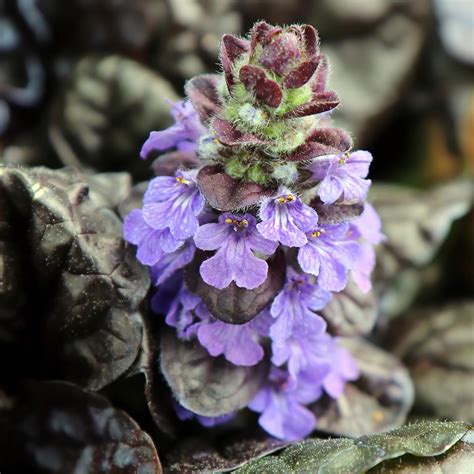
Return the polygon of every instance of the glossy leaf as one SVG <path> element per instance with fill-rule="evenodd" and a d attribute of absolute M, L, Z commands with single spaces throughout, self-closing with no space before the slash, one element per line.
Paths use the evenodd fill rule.
<path fill-rule="evenodd" d="M 180 341 L 171 331 L 164 331 L 161 337 L 160 358 L 161 370 L 179 404 L 199 415 L 214 417 L 229 413 L 244 407 L 252 400 L 267 376 L 267 368 L 264 362 L 252 367 L 236 366 L 228 362 L 222 357 L 213 357 L 195 340 L 191 342 Z"/>
<path fill-rule="evenodd" d="M 2 431 L 0 435 L 0 471 L 5 472 L 46 472 L 50 473 L 83 472 L 94 474 L 106 472 L 128 473 L 145 472 L 157 474 L 162 472 L 159 459 L 151 438 L 124 411 L 113 408 L 105 398 L 65 382 L 35 382 L 29 384 L 10 410 L 0 412 Z"/>

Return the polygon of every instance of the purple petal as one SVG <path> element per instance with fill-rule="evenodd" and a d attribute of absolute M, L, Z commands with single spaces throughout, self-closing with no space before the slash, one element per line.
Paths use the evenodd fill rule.
<path fill-rule="evenodd" d="M 195 247 L 192 241 L 189 241 L 175 251 L 175 252 L 164 255 L 151 269 L 152 281 L 155 286 L 161 285 L 165 281 L 178 270 L 184 267 L 190 263 L 194 257 L 195 251 Z"/>
<path fill-rule="evenodd" d="M 223 355 L 227 360 L 235 365 L 244 366 L 251 366 L 256 364 L 264 357 L 264 352 L 262 348 L 254 339 L 255 335 L 248 323 L 243 325 L 238 325 L 228 324 L 220 321 L 216 321 L 206 324 L 201 324 L 197 333 L 199 341 L 208 351 L 210 355 L 215 356 Z"/>
<path fill-rule="evenodd" d="M 151 229 L 149 225 L 145 221 L 143 217 L 141 209 L 134 209 L 125 217 L 124 222 L 124 239 L 129 242 L 135 245 L 139 245 L 146 235 L 147 236 Z"/>
<path fill-rule="evenodd" d="M 199 227 L 194 236 L 194 241 L 197 247 L 202 250 L 214 250 L 218 249 L 228 240 L 229 234 L 230 229 L 226 226 L 219 223 L 209 223 Z"/>

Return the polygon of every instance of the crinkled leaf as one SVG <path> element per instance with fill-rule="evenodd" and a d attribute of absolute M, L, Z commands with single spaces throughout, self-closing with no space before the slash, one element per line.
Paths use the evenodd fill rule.
<path fill-rule="evenodd" d="M 265 472 L 277 473 L 298 472 L 308 472 L 320 474 L 363 473 L 386 460 L 393 459 L 408 454 L 422 458 L 430 458 L 434 466 L 441 465 L 443 459 L 431 458 L 447 452 L 457 445 L 470 432 L 467 424 L 460 422 L 423 422 L 392 430 L 378 435 L 364 436 L 354 440 L 344 438 L 323 440 L 313 439 L 297 443 L 285 449 L 280 453 L 251 462 L 236 472 L 240 474 L 247 474 Z M 392 472 L 383 470 L 384 464 L 380 464 L 380 469 L 373 472 Z M 470 449 L 469 457 L 472 464 L 474 457 Z M 403 466 L 404 457 L 397 461 Z M 455 470 L 445 472 L 462 472 Z"/>
<path fill-rule="evenodd" d="M 281 449 L 289 444 L 273 438 L 267 438 L 260 436 L 251 436 L 244 432 L 239 432 L 216 439 L 214 444 L 202 437 L 198 438 L 189 438 L 182 441 L 176 449 L 167 455 L 164 465 L 166 472 L 188 473 L 216 471 L 223 472 L 231 471 L 251 460 L 255 460 Z"/>
<path fill-rule="evenodd" d="M 201 168 L 197 176 L 197 182 L 200 190 L 212 208 L 222 211 L 227 211 L 236 210 L 259 203 L 263 198 L 272 194 L 274 190 L 270 188 L 265 188 L 255 183 L 240 181 L 233 178 L 226 174 L 219 164 L 214 166 L 205 166 Z"/>
<path fill-rule="evenodd" d="M 442 308 L 431 308 L 410 312 L 392 325 L 387 333 L 391 336 L 391 348 L 406 364 L 413 379 L 416 397 L 415 401 L 417 410 L 443 418 L 459 419 L 474 422 L 474 300 L 452 304 Z"/>
<path fill-rule="evenodd" d="M 34 345 L 27 348 L 26 354 L 31 354 L 30 366 L 40 365 L 42 370 L 52 376 L 73 381 L 92 389 L 100 389 L 127 371 L 137 357 L 142 331 L 139 307 L 146 295 L 149 284 L 149 278 L 145 269 L 136 262 L 133 250 L 122 241 L 122 227 L 119 219 L 108 207 L 102 207 L 105 203 L 102 197 L 96 203 L 85 180 L 71 170 L 54 171 L 43 168 L 25 170 L 5 168 L 1 170 L 0 183 L 15 219 L 12 223 L 20 240 L 22 258 L 14 268 L 18 270 L 7 279 L 19 283 L 28 274 L 28 286 L 16 288 L 8 297 L 23 300 L 23 292 L 28 288 L 28 299 L 16 316 L 27 320 L 29 333 L 35 335 L 34 339 L 19 340 L 16 350 L 23 352 L 22 345 L 33 341 Z M 21 251 L 19 247 L 6 255 L 7 260 Z M 36 360 L 32 347 L 37 349 Z M 122 191 L 117 189 L 116 194 L 121 195 Z M 97 175 L 94 180 L 101 182 Z"/>
<path fill-rule="evenodd" d="M 352 220 L 358 218 L 362 213 L 365 206 L 361 203 L 352 203 L 354 204 L 344 203 L 332 204 L 326 205 L 317 197 L 311 201 L 310 205 L 315 209 L 318 214 L 318 222 L 321 224 L 335 224 Z"/>
<path fill-rule="evenodd" d="M 308 136 L 305 142 L 289 155 L 285 158 L 290 161 L 301 161 L 313 159 L 318 156 L 343 153 L 348 151 L 352 146 L 352 140 L 348 132 L 343 129 L 328 127 L 326 128 L 317 128 Z"/>
<path fill-rule="evenodd" d="M 37 472 L 60 473 L 85 472 L 93 474 L 107 472 L 134 473 L 138 472 L 161 473 L 161 466 L 156 450 L 150 437 L 124 411 L 113 408 L 105 398 L 65 382 L 35 382 L 29 384 L 11 410 L 0 412 L 2 423 L 2 432 L 0 436 L 0 471 L 5 472 Z"/>
<path fill-rule="evenodd" d="M 347 384 L 343 394 L 338 400 L 333 400 L 328 397 L 314 404 L 312 408 L 317 418 L 317 429 L 324 432 L 340 435 L 353 437 L 380 432 L 384 430 L 400 426 L 404 421 L 413 403 L 414 393 L 412 382 L 407 371 L 395 357 L 362 339 L 352 338 L 341 339 L 344 345 L 354 357 L 359 367 L 360 375 L 359 380 Z"/>
<path fill-rule="evenodd" d="M 209 121 L 211 117 L 218 113 L 220 108 L 219 98 L 217 88 L 220 77 L 214 74 L 208 74 L 197 76 L 187 82 L 185 90 L 195 109 L 203 122 Z"/>
<path fill-rule="evenodd" d="M 213 357 L 195 340 L 191 342 L 180 341 L 171 331 L 164 331 L 161 337 L 160 362 L 161 370 L 175 397 L 182 406 L 200 415 L 214 417 L 229 413 L 247 406 L 260 388 L 267 375 L 267 368 L 264 362 L 252 367 L 236 366 L 228 362 L 222 357 Z"/>
<path fill-rule="evenodd" d="M 372 292 L 363 293 L 353 279 L 349 279 L 347 286 L 340 293 L 334 293 L 330 301 L 321 312 L 328 324 L 330 333 L 339 336 L 355 336 L 367 334 L 371 331 L 375 323 L 377 315 L 377 307 L 375 298 Z"/>
<path fill-rule="evenodd" d="M 216 318 L 231 324 L 243 324 L 251 320 L 273 300 L 284 285 L 286 273 L 286 266 L 284 253 L 280 251 L 268 261 L 269 266 L 267 279 L 258 287 L 251 290 L 238 287 L 233 281 L 227 288 L 220 290 L 204 282 L 199 273 L 199 267 L 205 255 L 201 252 L 197 253 L 195 260 L 186 270 L 186 281 L 190 290 L 201 297 L 209 310 Z"/>
<path fill-rule="evenodd" d="M 212 127 L 220 143 L 227 146 L 254 145 L 261 145 L 267 143 L 255 135 L 248 133 L 241 132 L 230 122 L 223 119 L 217 118 L 212 121 Z"/>
<path fill-rule="evenodd" d="M 168 100 L 174 101 L 178 98 L 171 85 L 154 72 L 134 61 L 118 56 L 94 57 L 83 58 L 75 68 L 71 81 L 56 109 L 50 129 L 50 136 L 53 146 L 64 165 L 86 166 L 103 171 L 131 170 L 135 175 L 144 177 L 149 173 L 148 164 L 134 158 L 151 130 L 159 130 L 173 123 Z"/>

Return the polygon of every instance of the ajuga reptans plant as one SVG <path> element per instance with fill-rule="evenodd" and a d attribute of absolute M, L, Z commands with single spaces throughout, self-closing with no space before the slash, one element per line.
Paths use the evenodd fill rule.
<path fill-rule="evenodd" d="M 143 159 L 162 151 L 153 167 L 158 176 L 152 179 L 144 196 L 142 208 L 133 210 L 124 221 L 125 238 L 137 247 L 137 258 L 150 268 L 156 291 L 151 306 L 175 332 L 179 341 L 196 341 L 213 357 L 223 357 L 232 365 L 250 367 L 266 364 L 266 378 L 246 406 L 259 414 L 259 426 L 275 437 L 292 441 L 309 435 L 318 423 L 310 407 L 324 396 L 339 398 L 346 382 L 358 379 L 357 363 L 329 332 L 324 318 L 318 314 L 336 293 L 344 289 L 350 277 L 364 292 L 371 291 L 370 275 L 376 261 L 373 246 L 383 238 L 377 213 L 364 202 L 371 182 L 366 178 L 372 157 L 368 151 L 352 151 L 352 139 L 346 131 L 331 126 L 329 113 L 340 103 L 336 94 L 327 90 L 328 62 L 319 49 L 317 31 L 310 25 L 295 25 L 283 28 L 259 21 L 246 39 L 224 34 L 221 43 L 222 74 L 197 76 L 186 84 L 187 99 L 171 105 L 175 124 L 166 130 L 151 132 L 140 153 Z M 174 404 L 179 419 L 195 418 L 205 426 L 228 422 L 236 413 L 193 413 L 177 395 Z"/>

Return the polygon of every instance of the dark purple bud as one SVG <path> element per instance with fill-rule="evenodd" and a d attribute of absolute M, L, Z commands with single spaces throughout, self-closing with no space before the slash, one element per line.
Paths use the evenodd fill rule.
<path fill-rule="evenodd" d="M 221 107 L 217 90 L 217 86 L 219 79 L 219 75 L 209 74 L 197 76 L 188 81 L 185 87 L 185 90 L 194 108 L 198 113 L 201 121 L 206 122 L 213 116 L 218 113 Z"/>
<path fill-rule="evenodd" d="M 353 144 L 352 139 L 348 133 L 342 129 L 329 127 L 327 128 L 320 128 L 315 130 L 310 134 L 305 143 L 300 146 L 286 158 L 289 161 L 298 161 L 309 160 L 318 156 L 348 152 Z"/>
<path fill-rule="evenodd" d="M 222 211 L 230 211 L 257 204 L 265 197 L 272 195 L 275 190 L 263 187 L 255 183 L 238 181 L 225 173 L 220 165 L 202 167 L 197 176 L 197 182 L 200 190 L 212 208 Z"/>
<path fill-rule="evenodd" d="M 297 36 L 293 33 L 281 33 L 273 38 L 271 42 L 265 46 L 259 59 L 261 64 L 265 67 L 282 76 L 290 70 L 301 59 L 301 54 Z"/>
<path fill-rule="evenodd" d="M 282 27 L 275 27 L 263 21 L 260 22 L 255 24 L 252 30 L 251 43 L 251 49 L 252 53 L 253 53 L 257 44 L 266 45 L 271 41 L 272 37 L 282 32 Z"/>
<path fill-rule="evenodd" d="M 328 111 L 333 109 L 339 105 L 339 100 L 335 92 L 329 91 L 324 92 L 313 94 L 313 99 L 309 102 L 301 105 L 283 115 L 283 118 L 293 118 L 300 117 L 317 114 Z"/>
<path fill-rule="evenodd" d="M 328 67 L 328 63 L 327 59 L 325 55 L 321 55 L 319 58 L 319 63 L 311 86 L 313 91 L 317 93 L 323 92 L 326 89 L 329 68 Z"/>
<path fill-rule="evenodd" d="M 313 26 L 305 24 L 301 27 L 307 55 L 310 57 L 319 54 L 319 49 L 318 40 L 319 42 L 318 34 L 316 30 Z"/>
<path fill-rule="evenodd" d="M 300 87 L 307 83 L 311 78 L 316 70 L 318 65 L 318 59 L 313 59 L 302 63 L 288 73 L 283 82 L 283 86 L 290 89 Z"/>
<path fill-rule="evenodd" d="M 252 91 L 255 95 L 257 99 L 263 102 L 267 105 L 275 108 L 279 106 L 281 102 L 283 94 L 279 86 L 275 81 L 268 79 L 264 70 L 256 66 L 250 65 L 245 65 L 240 69 L 239 78 L 248 91 Z"/>
<path fill-rule="evenodd" d="M 227 146 L 252 145 L 261 145 L 267 143 L 253 134 L 240 132 L 231 122 L 221 119 L 215 118 L 212 123 L 212 127 L 220 143 Z"/>
<path fill-rule="evenodd" d="M 271 302 L 284 285 L 286 274 L 286 265 L 284 252 L 279 250 L 274 257 L 268 260 L 268 275 L 264 283 L 252 290 L 240 288 L 233 282 L 227 287 L 221 290 L 205 283 L 200 276 L 199 267 L 205 256 L 202 251 L 198 254 L 191 265 L 186 269 L 185 278 L 189 290 L 201 297 L 209 311 L 219 320 L 232 324 L 243 324 L 251 320 Z"/>
<path fill-rule="evenodd" d="M 229 90 L 235 84 L 232 75 L 232 67 L 236 60 L 238 60 L 242 54 L 244 54 L 250 50 L 250 46 L 248 40 L 243 40 L 232 35 L 227 34 L 222 37 L 221 46 L 221 59 L 226 81 Z"/>

